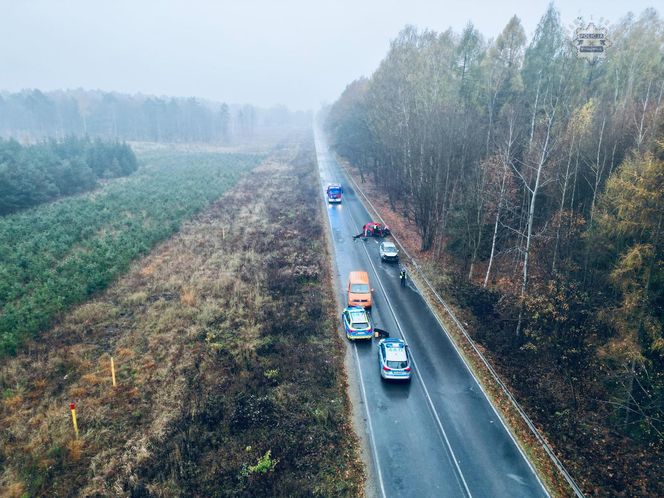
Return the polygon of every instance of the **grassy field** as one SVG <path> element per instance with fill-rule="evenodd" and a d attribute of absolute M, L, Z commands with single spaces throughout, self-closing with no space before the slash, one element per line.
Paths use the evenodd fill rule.
<path fill-rule="evenodd" d="M 0 469 L 0 487 L 6 496 L 195 496 L 218 497 L 289 496 L 362 496 L 364 473 L 356 438 L 351 428 L 343 362 L 344 345 L 337 331 L 335 300 L 331 289 L 323 227 L 316 213 L 320 209 L 311 136 L 303 143 L 285 144 L 241 181 L 238 187 L 183 224 L 179 232 L 132 266 L 130 271 L 93 300 L 75 308 L 64 320 L 0 367 Z M 74 439 L 68 404 L 77 401 L 80 436 Z M 117 388 L 111 387 L 110 356 L 117 367 Z"/>
<path fill-rule="evenodd" d="M 112 181 L 104 187 L 89 194 L 64 199 L 17 214 L 0 218 L 0 357 L 14 352 L 23 341 L 51 324 L 57 315 L 103 289 L 119 275 L 127 270 L 132 260 L 146 253 L 158 242 L 176 231 L 182 221 L 210 203 L 238 181 L 241 175 L 260 161 L 261 156 L 204 152 L 194 154 L 161 150 L 139 156 L 142 167 L 133 176 Z"/>

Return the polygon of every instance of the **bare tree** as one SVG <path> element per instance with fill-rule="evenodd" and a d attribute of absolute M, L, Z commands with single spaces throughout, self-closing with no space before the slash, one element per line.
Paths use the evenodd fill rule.
<path fill-rule="evenodd" d="M 507 135 L 502 145 L 502 149 L 499 155 L 499 162 L 502 172 L 500 182 L 500 187 L 498 193 L 498 197 L 495 208 L 495 217 L 490 255 L 485 276 L 483 283 L 483 288 L 487 287 L 496 251 L 496 244 L 498 236 L 498 232 L 508 189 L 508 182 L 510 181 L 511 169 L 513 166 L 513 148 L 516 141 L 516 115 L 512 113 L 508 116 L 507 123 Z"/>

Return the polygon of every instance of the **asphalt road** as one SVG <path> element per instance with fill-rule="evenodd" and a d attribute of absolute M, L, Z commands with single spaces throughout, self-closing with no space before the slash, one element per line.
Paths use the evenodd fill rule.
<path fill-rule="evenodd" d="M 333 243 L 340 301 L 345 304 L 344 290 L 350 270 L 367 270 L 373 290 L 373 326 L 388 330 L 392 337 L 402 337 L 409 344 L 414 362 L 414 374 L 411 383 L 387 382 L 381 379 L 378 364 L 376 340 L 352 343 L 358 382 L 349 387 L 358 391 L 363 404 L 365 429 L 370 448 L 378 494 L 387 497 L 515 497 L 548 496 L 540 481 L 434 316 L 412 283 L 405 288 L 399 287 L 398 264 L 380 263 L 377 239 L 353 239 L 370 217 L 331 153 L 322 132 L 316 129 L 316 150 L 321 179 L 321 198 L 326 206 Z M 343 203 L 329 206 L 324 199 L 324 185 L 338 182 L 344 185 Z"/>

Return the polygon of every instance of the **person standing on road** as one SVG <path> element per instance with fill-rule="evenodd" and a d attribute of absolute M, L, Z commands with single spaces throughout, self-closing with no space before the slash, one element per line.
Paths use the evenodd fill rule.
<path fill-rule="evenodd" d="M 401 267 L 399 276 L 400 278 L 400 283 L 401 287 L 405 287 L 406 285 L 406 269 L 403 267 Z"/>

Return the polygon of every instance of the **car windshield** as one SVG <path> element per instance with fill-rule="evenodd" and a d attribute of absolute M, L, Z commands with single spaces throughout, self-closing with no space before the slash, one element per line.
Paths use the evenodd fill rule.
<path fill-rule="evenodd" d="M 392 244 L 384 244 L 383 247 L 384 251 L 389 252 L 396 252 L 396 246 L 395 246 Z"/>
<path fill-rule="evenodd" d="M 388 361 L 386 362 L 388 367 L 394 369 L 402 369 L 407 367 L 408 366 L 408 362 L 404 360 L 405 361 Z"/>
<path fill-rule="evenodd" d="M 328 194 L 331 195 L 336 195 L 341 193 L 339 188 L 331 188 L 329 189 L 328 190 Z"/>
<path fill-rule="evenodd" d="M 351 292 L 354 293 L 365 294 L 370 292 L 369 289 L 369 285 L 367 284 L 352 284 L 351 287 Z"/>
<path fill-rule="evenodd" d="M 389 368 L 398 369 L 402 369 L 408 367 L 408 356 L 407 349 L 401 344 L 397 344 L 385 343 L 385 360 L 386 364 Z"/>
<path fill-rule="evenodd" d="M 359 311 L 354 311 L 350 312 L 350 319 L 352 323 L 356 325 L 358 324 L 365 323 L 365 325 L 368 321 L 366 314 L 363 310 L 357 310 Z"/>

